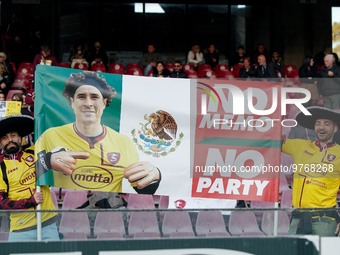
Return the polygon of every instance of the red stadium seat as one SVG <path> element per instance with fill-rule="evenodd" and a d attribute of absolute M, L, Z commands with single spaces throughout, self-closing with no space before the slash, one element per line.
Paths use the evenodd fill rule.
<path fill-rule="evenodd" d="M 98 212 L 94 223 L 94 237 L 97 238 L 99 234 L 108 233 L 113 233 L 121 235 L 122 237 L 126 235 L 125 230 L 124 221 L 120 212 Z"/>
<path fill-rule="evenodd" d="M 87 213 L 85 212 L 74 212 L 76 213 L 68 212 L 64 212 L 61 217 L 59 229 L 59 232 L 64 234 L 69 233 L 79 233 L 75 235 L 78 235 L 90 237 L 91 232 L 89 219 Z"/>
<path fill-rule="evenodd" d="M 143 76 L 144 76 L 144 75 L 141 69 L 135 68 L 137 69 L 133 68 L 129 68 L 131 69 L 127 70 L 127 75 Z"/>
<path fill-rule="evenodd" d="M 229 232 L 230 232 L 232 236 L 240 236 L 243 234 L 248 233 L 247 235 L 255 236 L 256 235 L 264 235 L 264 233 L 259 229 L 254 212 L 250 211 L 232 211 L 230 215 L 229 222 Z"/>
<path fill-rule="evenodd" d="M 289 73 L 290 75 L 290 73 L 296 71 L 294 72 L 298 72 L 298 71 L 295 65 L 285 65 L 284 68 L 284 72 L 286 75 L 287 77 Z"/>
<path fill-rule="evenodd" d="M 226 71 L 226 70 L 230 71 L 229 66 L 225 64 L 218 64 L 217 66 L 216 64 L 216 68 L 215 71 L 218 76 L 219 76 L 219 72 L 222 71 Z"/>
<path fill-rule="evenodd" d="M 132 212 L 130 217 L 128 229 L 128 233 L 130 237 L 134 237 L 137 233 L 156 233 L 160 237 L 160 233 L 157 220 L 156 213 L 154 212 Z"/>
<path fill-rule="evenodd" d="M 193 78 L 191 79 L 198 78 L 197 72 L 194 70 L 192 70 L 188 69 L 190 70 L 186 70 L 183 72 L 187 73 L 188 77 L 189 78 Z"/>
<path fill-rule="evenodd" d="M 213 71 L 203 71 L 202 73 L 201 71 L 202 78 L 208 78 L 210 79 L 217 78 L 216 73 Z"/>
<path fill-rule="evenodd" d="M 140 64 L 136 63 L 129 63 L 127 66 L 126 74 L 131 75 L 144 76 L 143 72 L 141 68 Z"/>
<path fill-rule="evenodd" d="M 6 101 L 11 101 L 11 99 L 13 95 L 13 94 L 18 93 L 22 94 L 23 92 L 23 90 L 9 90 L 7 96 L 6 97 Z"/>
<path fill-rule="evenodd" d="M 94 63 L 91 67 L 91 71 L 101 72 L 106 73 L 106 69 L 105 64 L 101 63 Z"/>
<path fill-rule="evenodd" d="M 86 234 L 87 233 L 77 232 L 64 232 L 63 235 L 63 239 L 68 240 L 87 240 L 88 238 Z"/>
<path fill-rule="evenodd" d="M 317 68 L 318 73 L 320 73 L 321 69 L 325 66 L 323 65 L 319 65 Z"/>
<path fill-rule="evenodd" d="M 173 72 L 174 64 L 172 63 L 166 63 L 165 66 L 166 70 L 167 69 L 171 72 Z"/>
<path fill-rule="evenodd" d="M 239 74 L 240 69 L 244 66 L 242 65 L 233 65 L 233 70 L 232 71 L 235 78 L 240 78 L 240 72 Z"/>
<path fill-rule="evenodd" d="M 11 88 L 12 89 L 21 89 L 21 88 L 26 90 L 26 91 L 30 89 L 31 85 L 31 82 L 28 80 L 16 80 L 12 83 Z"/>
<path fill-rule="evenodd" d="M 274 225 L 274 211 L 264 211 L 261 223 L 261 228 L 263 232 L 267 235 L 273 235 Z M 288 235 L 289 225 L 290 227 L 290 221 L 288 216 L 286 212 L 284 211 L 278 211 L 278 223 L 277 234 L 280 235 Z"/>
<path fill-rule="evenodd" d="M 87 191 L 83 190 L 68 190 L 65 194 L 63 201 L 62 209 L 74 209 L 82 205 L 88 200 L 87 195 Z"/>
<path fill-rule="evenodd" d="M 186 233 L 182 235 L 191 235 L 193 232 L 191 221 L 188 212 L 184 211 L 178 211 L 174 212 L 166 212 L 164 216 L 162 228 L 163 236 L 165 237 L 169 237 L 174 233 L 180 233 L 178 232 Z"/>
<path fill-rule="evenodd" d="M 196 224 L 196 230 L 197 236 L 206 236 L 211 233 L 221 233 L 226 236 L 230 236 L 226 229 L 225 223 L 222 215 L 220 211 L 200 211 L 198 214 Z"/>
<path fill-rule="evenodd" d="M 120 74 L 124 74 L 124 69 L 122 64 L 120 63 L 111 63 L 109 67 L 109 68 L 108 72 L 111 73 Z"/>
<path fill-rule="evenodd" d="M 220 70 L 218 74 L 216 73 L 218 77 L 218 78 L 233 79 L 234 79 L 234 76 L 232 72 L 228 70 L 223 70 L 225 71 Z"/>
<path fill-rule="evenodd" d="M 202 78 L 207 76 L 207 74 L 206 76 L 207 72 L 211 72 L 212 70 L 211 66 L 208 64 L 200 64 L 198 67 L 198 72 L 197 72 L 199 77 L 203 77 Z"/>
<path fill-rule="evenodd" d="M 152 195 L 136 194 L 131 193 L 129 196 L 128 202 L 127 209 L 155 209 L 154 201 Z"/>
<path fill-rule="evenodd" d="M 183 64 L 182 67 L 185 72 L 187 71 L 191 71 L 189 70 L 195 71 L 194 66 L 191 64 Z"/>
<path fill-rule="evenodd" d="M 150 70 L 147 75 L 148 77 L 152 77 L 153 75 L 153 70 Z"/>
<path fill-rule="evenodd" d="M 70 67 L 69 63 L 64 62 L 62 63 L 58 63 L 57 66 L 59 67 L 70 68 Z"/>
<path fill-rule="evenodd" d="M 88 65 L 85 63 L 77 63 L 74 65 L 74 69 L 83 70 L 88 70 Z"/>
<path fill-rule="evenodd" d="M 19 66 L 17 73 L 18 72 L 19 72 L 24 69 L 31 70 L 29 71 L 33 72 L 33 63 L 27 62 L 22 62 Z"/>

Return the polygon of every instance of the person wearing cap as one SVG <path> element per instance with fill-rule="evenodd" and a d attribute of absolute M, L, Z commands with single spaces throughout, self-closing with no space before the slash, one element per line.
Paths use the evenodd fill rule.
<path fill-rule="evenodd" d="M 83 73 L 73 73 L 66 81 L 63 96 L 67 99 L 75 114 L 75 122 L 58 127 L 48 129 L 41 135 L 36 144 L 37 158 L 37 170 L 40 176 L 53 168 L 54 186 L 71 189 L 86 189 L 99 191 L 122 192 L 122 178 L 127 178 L 131 185 L 138 193 L 153 194 L 158 188 L 161 178 L 160 172 L 155 166 L 148 162 L 139 162 L 137 151 L 132 141 L 127 137 L 102 124 L 101 119 L 105 107 L 109 105 L 116 93 L 115 89 L 109 86 L 105 80 L 96 73 L 87 71 Z"/>
<path fill-rule="evenodd" d="M 36 192 L 35 164 L 33 146 L 23 150 L 21 144 L 22 138 L 34 131 L 34 120 L 31 116 L 21 115 L 14 115 L 5 117 L 0 120 L 0 144 L 4 153 L 4 157 L 1 163 L 0 182 L 0 209 L 5 210 L 13 210 L 18 209 L 26 212 L 10 214 L 10 228 L 9 241 L 37 240 L 37 231 L 36 229 L 37 221 L 35 213 L 29 213 L 28 210 L 34 210 L 39 203 L 42 210 L 56 210 L 53 204 L 48 186 L 41 186 L 41 192 Z M 58 240 L 59 238 L 57 227 L 55 223 L 56 219 L 56 213 L 48 213 L 44 212 L 42 215 L 42 240 Z"/>
<path fill-rule="evenodd" d="M 335 111 L 327 108 L 315 106 L 305 108 L 312 114 L 306 115 L 300 111 L 295 118 L 298 124 L 305 128 L 314 129 L 317 140 L 315 141 L 296 139 L 288 139 L 283 142 L 282 151 L 294 157 L 295 162 L 294 167 L 293 194 L 293 198 L 292 203 L 293 207 L 312 208 L 328 208 L 337 206 L 337 193 L 339 189 L 340 181 L 340 146 L 332 140 L 337 131 L 340 123 L 340 112 Z M 340 221 L 339 216 L 336 211 L 329 211 L 318 210 L 314 211 L 293 211 L 289 234 L 316 234 L 322 236 L 334 236 L 337 229 L 337 225 Z"/>

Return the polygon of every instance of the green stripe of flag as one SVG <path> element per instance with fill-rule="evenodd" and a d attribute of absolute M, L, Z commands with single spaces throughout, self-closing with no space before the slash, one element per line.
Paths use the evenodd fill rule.
<path fill-rule="evenodd" d="M 206 144 L 221 145 L 242 146 L 253 147 L 274 148 L 281 148 L 281 140 L 271 140 L 251 139 L 231 138 L 211 137 L 209 138 L 203 138 L 203 140 L 199 141 L 198 144 Z"/>

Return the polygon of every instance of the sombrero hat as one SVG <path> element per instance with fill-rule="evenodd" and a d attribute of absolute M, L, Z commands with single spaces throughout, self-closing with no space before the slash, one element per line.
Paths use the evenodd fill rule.
<path fill-rule="evenodd" d="M 10 115 L 12 116 L 7 116 L 0 119 L 0 137 L 8 133 L 15 131 L 22 137 L 26 136 L 34 131 L 34 118 L 30 116 L 26 115 Z"/>
<path fill-rule="evenodd" d="M 300 112 L 296 114 L 295 119 L 300 126 L 307 128 L 314 130 L 315 123 L 317 119 L 327 119 L 331 120 L 339 126 L 340 126 L 340 112 L 327 108 L 316 106 L 312 106 L 305 108 L 312 114 L 310 115 L 306 115 L 300 111 Z"/>

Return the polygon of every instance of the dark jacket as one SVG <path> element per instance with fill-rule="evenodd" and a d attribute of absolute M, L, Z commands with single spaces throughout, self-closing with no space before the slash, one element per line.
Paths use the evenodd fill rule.
<path fill-rule="evenodd" d="M 256 70 L 254 66 L 250 66 L 248 70 L 244 67 L 243 67 L 239 70 L 240 78 L 252 78 L 256 77 Z"/>
<path fill-rule="evenodd" d="M 188 75 L 182 70 L 184 69 L 180 69 L 179 73 L 178 71 L 177 73 L 174 69 L 172 73 L 171 71 L 170 77 L 173 78 L 188 78 Z"/>
<path fill-rule="evenodd" d="M 315 82 L 315 78 L 319 78 L 320 76 L 321 75 L 317 72 L 317 68 L 313 66 L 312 66 L 309 70 L 307 66 L 301 66 L 299 69 L 299 76 L 301 79 L 302 77 L 301 82 L 308 83 L 313 83 Z"/>
<path fill-rule="evenodd" d="M 260 64 L 257 68 L 257 76 L 260 78 L 279 78 L 278 74 L 276 70 L 279 70 L 280 74 L 281 72 L 281 77 L 285 77 L 284 71 L 282 66 L 279 65 L 273 62 L 270 61 L 266 63 L 266 69 L 264 73 L 261 65 Z"/>
<path fill-rule="evenodd" d="M 219 54 L 217 50 L 216 50 L 212 53 L 211 53 L 207 50 L 204 51 L 205 64 L 209 64 L 211 66 L 212 70 L 215 70 L 217 64 L 219 64 Z M 216 60 L 216 62 L 213 62 L 213 58 L 217 59 Z"/>
<path fill-rule="evenodd" d="M 328 78 L 326 79 L 320 79 L 320 82 L 318 82 L 318 88 L 319 94 L 323 95 L 328 96 L 336 94 L 340 94 L 340 69 L 337 65 L 333 64 L 331 68 L 329 68 L 329 69 L 324 66 L 321 70 L 320 72 L 321 78 Z M 332 76 L 328 76 L 328 71 L 332 71 L 334 75 Z"/>
<path fill-rule="evenodd" d="M 164 77 L 169 77 L 170 75 L 170 71 L 167 69 L 163 69 L 162 74 L 160 74 Z M 152 74 L 153 77 L 159 77 L 158 71 L 156 70 L 154 70 Z"/>

